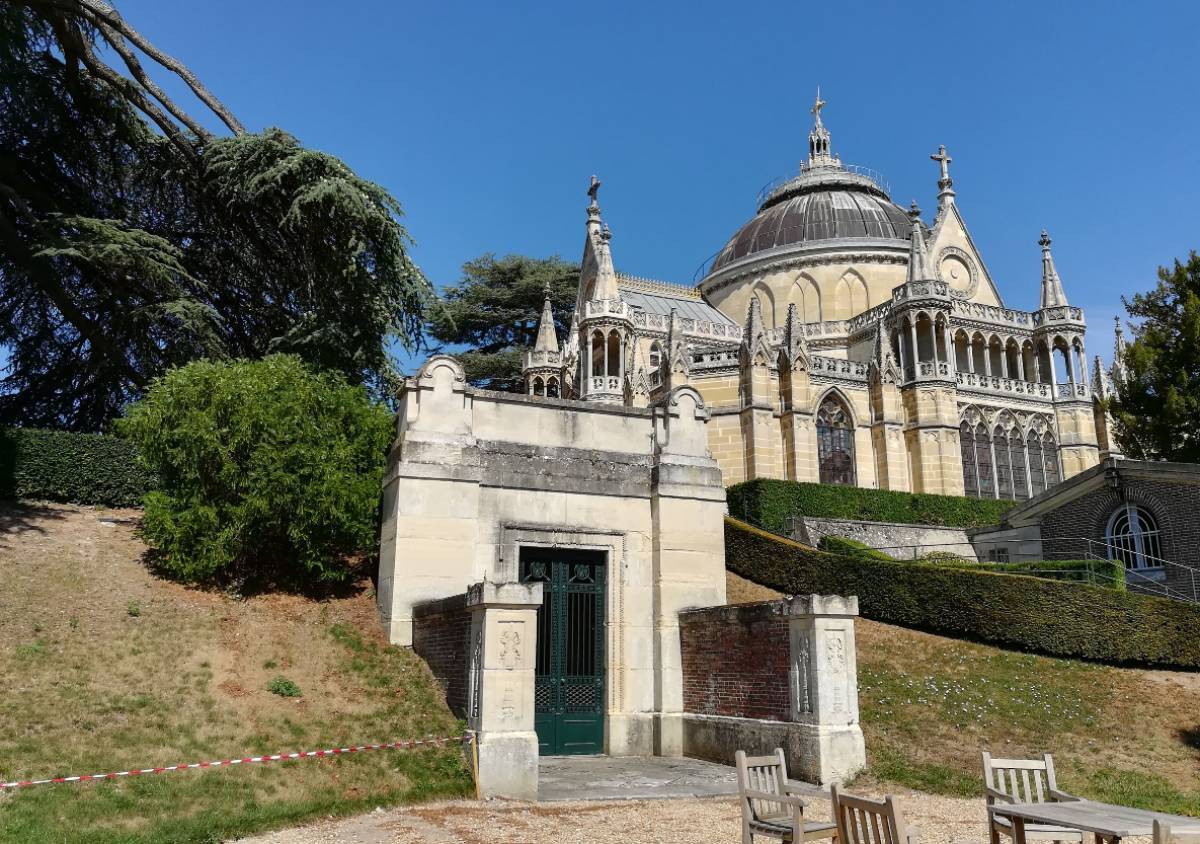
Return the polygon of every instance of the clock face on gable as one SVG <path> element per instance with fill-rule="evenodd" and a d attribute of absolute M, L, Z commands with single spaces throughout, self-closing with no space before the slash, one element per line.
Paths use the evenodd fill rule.
<path fill-rule="evenodd" d="M 947 247 L 939 254 L 937 264 L 937 272 L 939 279 L 945 282 L 949 285 L 952 294 L 959 298 L 967 299 L 974 295 L 978 285 L 978 273 L 973 259 L 962 250 L 955 247 Z"/>

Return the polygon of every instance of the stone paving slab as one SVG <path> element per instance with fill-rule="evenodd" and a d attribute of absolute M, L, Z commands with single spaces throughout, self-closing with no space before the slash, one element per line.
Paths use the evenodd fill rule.
<path fill-rule="evenodd" d="M 575 800 L 619 800 L 714 797 L 737 794 L 736 772 L 734 767 L 688 758 L 582 756 L 541 757 L 539 764 L 539 802 Z"/>

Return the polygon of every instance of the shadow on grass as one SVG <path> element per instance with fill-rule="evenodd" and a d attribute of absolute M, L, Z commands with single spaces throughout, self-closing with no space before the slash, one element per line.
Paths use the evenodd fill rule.
<path fill-rule="evenodd" d="M 197 590 L 220 593 L 239 598 L 247 598 L 270 594 L 286 594 L 317 601 L 355 597 L 374 587 L 377 574 L 377 558 L 373 555 L 347 561 L 343 567 L 344 577 L 336 580 L 320 580 L 304 570 L 288 570 L 280 566 L 267 566 L 258 570 L 244 569 L 220 576 L 197 580 L 183 578 L 171 568 L 167 555 L 157 549 L 149 548 L 142 555 L 141 562 L 154 577 L 181 583 Z"/>
<path fill-rule="evenodd" d="M 1178 737 L 1186 746 L 1195 750 L 1200 751 L 1200 725 L 1189 728 L 1183 728 L 1178 731 Z"/>
<path fill-rule="evenodd" d="M 68 511 L 58 508 L 9 500 L 0 500 L 0 547 L 6 547 L 23 533 L 32 532 L 45 535 L 46 529 L 42 522 L 49 520 L 62 520 L 68 515 Z"/>

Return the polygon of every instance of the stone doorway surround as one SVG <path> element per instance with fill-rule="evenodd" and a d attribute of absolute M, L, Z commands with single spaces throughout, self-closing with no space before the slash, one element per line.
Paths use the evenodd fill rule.
<path fill-rule="evenodd" d="M 501 524 L 500 529 L 499 551 L 495 569 L 495 580 L 499 582 L 516 582 L 519 578 L 520 549 L 524 547 L 543 548 L 560 548 L 579 551 L 597 551 L 605 554 L 607 581 L 605 585 L 606 614 L 603 623 L 605 639 L 604 746 L 606 752 L 630 752 L 621 738 L 629 734 L 629 716 L 625 702 L 625 639 L 626 627 L 624 615 L 627 562 L 625 558 L 626 538 L 623 532 L 572 526 L 550 525 L 523 522 Z"/>

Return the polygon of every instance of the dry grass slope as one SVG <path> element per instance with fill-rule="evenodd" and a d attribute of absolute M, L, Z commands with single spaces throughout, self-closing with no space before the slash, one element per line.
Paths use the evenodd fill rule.
<path fill-rule="evenodd" d="M 151 576 L 140 562 L 145 547 L 133 535 L 137 512 L 56 506 L 6 507 L 0 513 L 0 665 L 0 777 L 5 780 L 104 771 L 457 732 L 459 728 L 424 664 L 409 652 L 387 646 L 378 636 L 368 582 L 343 597 L 320 600 L 278 595 L 239 599 L 186 588 Z M 470 785 L 457 748 L 436 751 L 385 751 L 339 758 L 206 771 L 188 771 L 99 784 L 42 786 L 0 795 L 0 840 L 16 842 L 211 841 L 326 815 L 339 815 L 400 802 L 466 793 Z M 281 674 L 299 686 L 301 697 L 282 697 L 266 691 L 267 684 Z"/>
<path fill-rule="evenodd" d="M 863 786 L 884 789 L 899 786 L 948 795 L 975 796 L 981 794 L 980 750 L 1008 757 L 1037 756 L 1053 752 L 1061 784 L 1070 791 L 1090 798 L 1200 816 L 1200 674 L 1116 668 L 1078 661 L 1030 655 L 860 620 L 857 625 L 861 717 L 871 766 Z M 779 594 L 728 573 L 729 601 L 767 600 Z"/>

